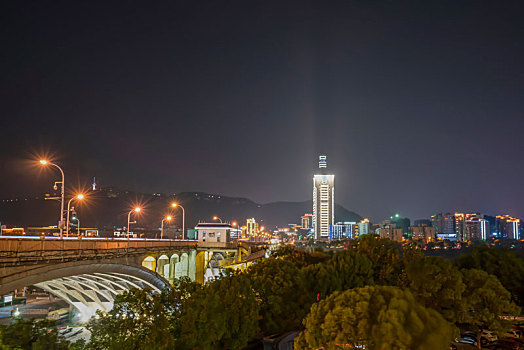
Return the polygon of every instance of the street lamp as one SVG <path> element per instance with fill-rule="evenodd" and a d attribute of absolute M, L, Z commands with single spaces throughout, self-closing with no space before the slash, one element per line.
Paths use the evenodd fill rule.
<path fill-rule="evenodd" d="M 184 208 L 180 204 L 173 202 L 171 205 L 172 208 L 175 208 L 180 207 L 182 210 L 182 224 L 183 226 L 182 239 L 185 239 L 185 212 Z"/>
<path fill-rule="evenodd" d="M 220 217 L 216 216 L 215 217 L 214 215 L 213 220 L 218 220 L 221 222 L 219 223 L 223 223 L 222 219 Z"/>
<path fill-rule="evenodd" d="M 231 225 L 236 228 L 237 234 L 237 239 L 240 239 L 242 235 L 242 231 L 240 227 L 238 225 L 236 221 L 233 221 Z M 240 230 L 240 234 L 239 232 Z"/>
<path fill-rule="evenodd" d="M 41 165 L 45 166 L 50 165 L 51 165 L 59 169 L 62 178 L 60 182 L 55 182 L 55 190 L 57 184 L 61 184 L 61 200 L 60 219 L 59 224 L 58 226 L 60 230 L 60 237 L 63 238 L 64 215 L 64 191 L 65 187 L 64 180 L 65 178 L 64 173 L 60 166 L 59 166 L 44 159 L 43 159 L 39 161 Z"/>
<path fill-rule="evenodd" d="M 172 220 L 172 216 L 169 215 L 167 216 L 163 219 L 162 218 L 161 225 L 161 239 L 163 239 L 164 227 L 164 222 L 165 220 L 170 221 Z"/>
<path fill-rule="evenodd" d="M 142 210 L 141 209 L 140 207 L 135 207 L 135 208 L 130 211 L 129 211 L 128 215 L 127 228 L 127 240 L 129 240 L 129 234 L 130 218 L 132 213 L 134 212 L 138 213 Z"/>
<path fill-rule="evenodd" d="M 69 216 L 70 218 L 70 205 L 73 200 L 82 200 L 85 198 L 83 194 L 79 194 L 75 197 L 73 197 L 68 201 L 67 210 L 66 229 L 66 236 L 68 236 L 69 232 L 70 221 Z"/>

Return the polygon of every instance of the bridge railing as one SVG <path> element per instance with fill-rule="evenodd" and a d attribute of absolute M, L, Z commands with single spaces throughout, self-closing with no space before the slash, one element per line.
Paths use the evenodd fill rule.
<path fill-rule="evenodd" d="M 164 249 L 168 250 L 173 249 L 193 249 L 197 247 L 197 242 L 192 240 L 184 240 L 121 238 L 103 238 L 69 237 L 65 238 L 38 236 L 32 237 L 0 236 L 0 265 L 4 266 L 53 261 L 60 260 L 64 261 L 71 260 L 90 259 L 124 257 L 122 256 L 147 253 L 153 249 L 160 250 Z"/>

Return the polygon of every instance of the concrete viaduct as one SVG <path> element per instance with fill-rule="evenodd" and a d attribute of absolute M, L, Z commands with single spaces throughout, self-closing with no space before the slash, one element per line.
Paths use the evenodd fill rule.
<path fill-rule="evenodd" d="M 227 243 L 200 243 L 188 240 L 175 240 L 100 238 L 73 237 L 60 239 L 55 237 L 12 237 L 0 237 L 0 295 L 7 294 L 14 290 L 34 285 L 47 291 L 66 301 L 78 310 L 83 320 L 89 319 L 98 309 L 105 311 L 111 310 L 116 296 L 132 288 L 148 288 L 156 292 L 169 288 L 175 279 L 186 276 L 199 283 L 204 283 L 206 271 L 229 266 L 241 265 L 264 256 L 266 250 L 260 249 L 253 253 L 250 244 L 233 242 Z"/>

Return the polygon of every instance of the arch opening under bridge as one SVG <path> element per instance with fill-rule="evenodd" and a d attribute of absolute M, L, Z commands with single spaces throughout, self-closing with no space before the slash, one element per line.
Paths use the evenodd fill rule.
<path fill-rule="evenodd" d="M 154 272 L 142 267 L 121 264 L 103 263 L 95 263 L 66 266 L 54 265 L 49 265 L 32 270 L 30 274 L 25 273 L 0 286 L 0 293 L 4 294 L 14 290 L 33 285 L 46 291 L 65 301 L 78 310 L 80 322 L 86 321 L 95 314 L 97 310 L 108 311 L 112 309 L 116 296 L 133 288 L 150 289 L 155 293 L 160 293 L 163 289 L 170 288 L 169 282 Z"/>

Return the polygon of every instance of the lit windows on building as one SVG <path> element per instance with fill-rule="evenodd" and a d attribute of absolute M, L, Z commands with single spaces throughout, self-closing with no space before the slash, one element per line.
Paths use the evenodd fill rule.
<path fill-rule="evenodd" d="M 250 218 L 252 219 L 247 219 L 246 227 L 246 231 L 247 237 L 254 237 L 258 232 L 258 224 L 254 218 Z"/>
<path fill-rule="evenodd" d="M 330 225 L 329 238 L 330 241 L 333 240 L 352 239 L 357 237 L 358 227 L 356 222 L 339 222 L 333 225 Z"/>
<path fill-rule="evenodd" d="M 457 237 L 455 229 L 455 218 L 454 214 L 447 212 L 449 213 L 442 213 L 436 214 L 431 216 L 431 224 L 435 229 L 437 237 L 441 239 L 448 239 L 455 240 Z"/>
<path fill-rule="evenodd" d="M 309 213 L 305 213 L 301 218 L 301 229 L 308 230 L 311 228 L 312 228 L 312 221 L 313 214 Z"/>
<path fill-rule="evenodd" d="M 365 218 L 359 222 L 358 225 L 358 236 L 368 234 L 371 232 L 371 224 L 369 219 L 367 218 Z"/>
<path fill-rule="evenodd" d="M 326 173 L 327 164 L 326 160 L 326 156 L 319 156 L 319 169 L 321 169 L 321 174 L 314 175 L 313 182 L 313 226 L 315 239 L 328 240 L 329 238 L 330 225 L 333 225 L 334 221 L 334 209 L 335 205 L 334 198 L 334 175 L 330 175 Z"/>
<path fill-rule="evenodd" d="M 498 215 L 496 217 L 497 221 L 497 225 L 498 237 L 519 240 L 520 224 L 520 219 L 513 217 L 509 215 Z"/>
<path fill-rule="evenodd" d="M 481 218 L 478 216 L 470 216 L 462 222 L 463 232 L 463 236 L 462 240 L 466 241 L 470 241 L 487 240 L 489 236 L 489 222 L 485 219 Z"/>

